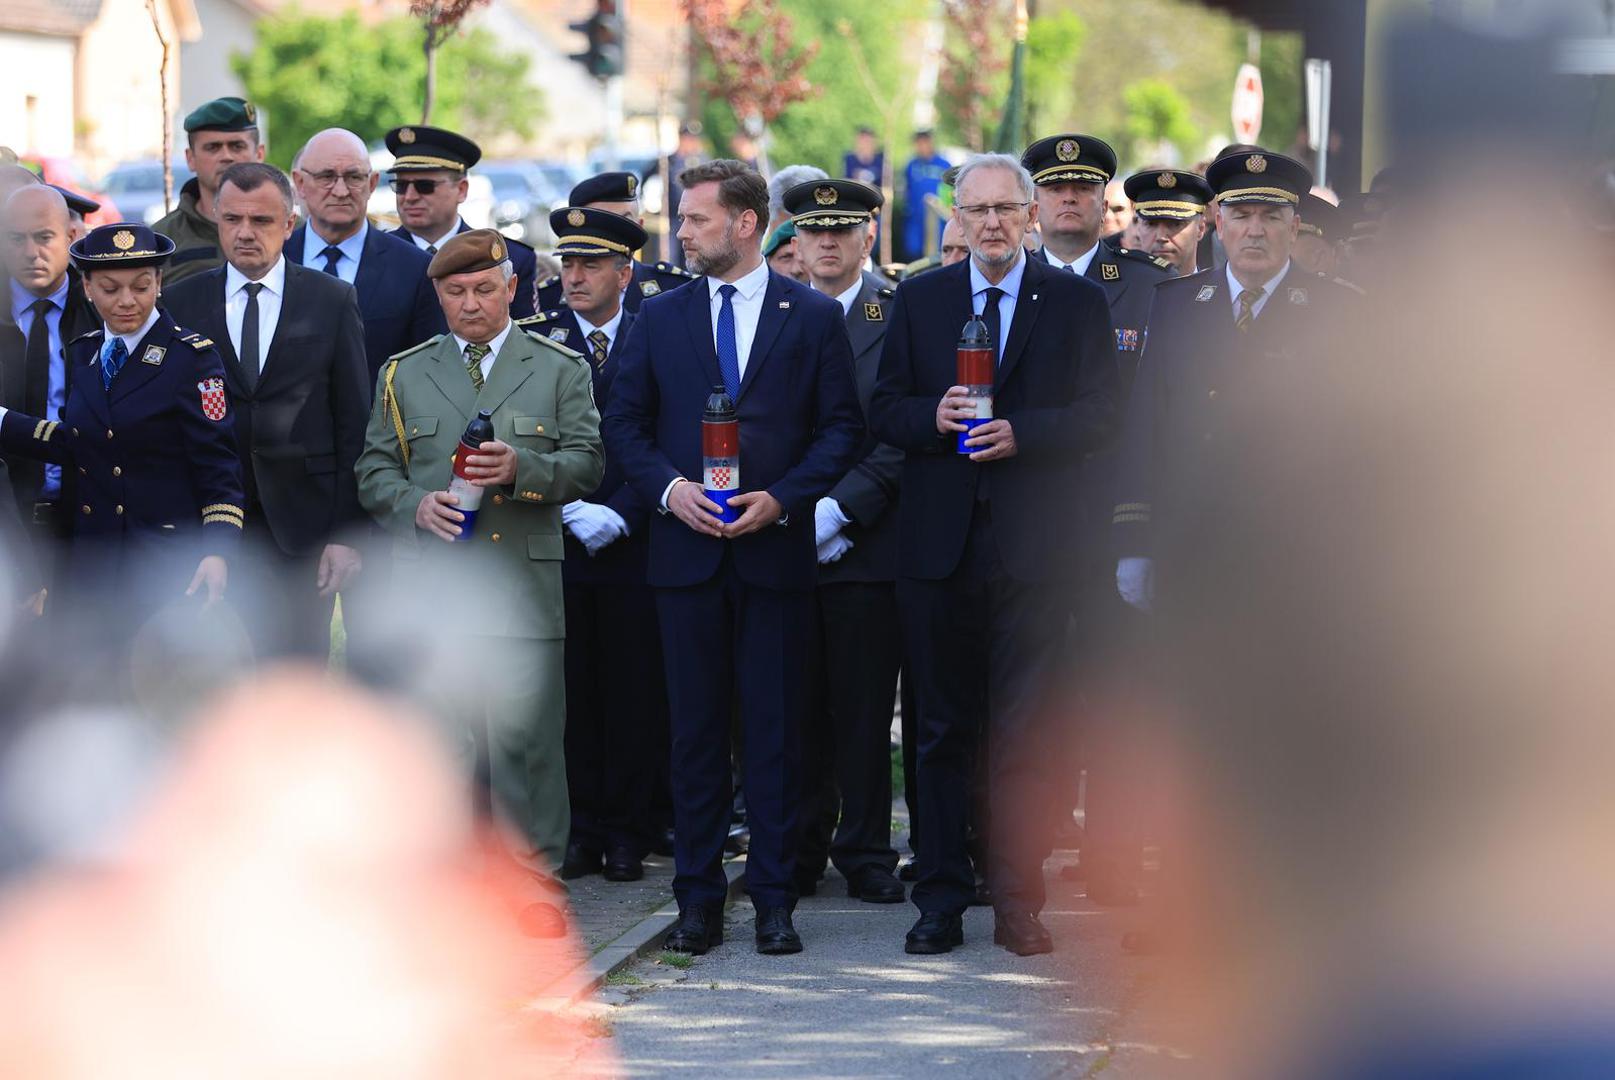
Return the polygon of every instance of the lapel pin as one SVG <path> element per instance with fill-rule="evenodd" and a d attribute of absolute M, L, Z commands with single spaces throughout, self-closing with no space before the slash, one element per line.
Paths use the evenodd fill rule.
<path fill-rule="evenodd" d="M 791 305 L 790 301 L 786 300 L 780 300 L 777 306 L 781 309 L 789 309 Z"/>
<path fill-rule="evenodd" d="M 1035 302 L 1038 298 L 1038 294 L 1034 293 L 1030 295 L 1030 299 Z"/>

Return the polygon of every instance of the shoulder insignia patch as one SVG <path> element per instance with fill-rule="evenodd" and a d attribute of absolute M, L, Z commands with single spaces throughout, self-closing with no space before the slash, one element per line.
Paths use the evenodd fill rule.
<path fill-rule="evenodd" d="M 154 345 L 148 345 L 141 357 L 141 362 L 153 366 L 160 366 L 166 354 L 166 348 Z"/>
<path fill-rule="evenodd" d="M 180 340 L 199 351 L 206 348 L 213 346 L 213 342 L 211 338 L 206 338 L 194 332 L 188 331 L 180 335 Z"/>
<path fill-rule="evenodd" d="M 558 275 L 553 275 L 538 282 L 536 287 L 540 289 L 548 288 L 559 284 L 560 279 Z"/>
<path fill-rule="evenodd" d="M 882 305 L 877 302 L 865 302 L 863 306 L 866 321 L 876 322 L 880 322 L 884 321 L 884 311 Z"/>
<path fill-rule="evenodd" d="M 1149 255 L 1148 260 L 1161 269 L 1170 269 L 1171 265 L 1167 260 L 1159 256 Z"/>
<path fill-rule="evenodd" d="M 590 367 L 588 360 L 580 353 L 556 341 L 532 331 L 524 331 L 530 340 L 539 345 L 554 351 L 568 358 Z"/>
<path fill-rule="evenodd" d="M 640 288 L 642 295 L 647 297 L 656 295 L 661 292 L 661 286 L 656 280 L 645 280 L 640 283 Z"/>
<path fill-rule="evenodd" d="M 394 355 L 388 359 L 395 362 L 425 350 L 441 342 L 445 335 L 438 334 L 419 344 Z"/>
<path fill-rule="evenodd" d="M 1343 287 L 1360 296 L 1366 296 L 1367 294 L 1364 288 L 1351 281 L 1339 277 L 1335 277 L 1331 279 L 1334 284 Z"/>
<path fill-rule="evenodd" d="M 659 272 L 680 277 L 695 277 L 688 270 L 671 263 L 663 261 L 655 263 L 655 269 Z"/>
<path fill-rule="evenodd" d="M 1292 305 L 1303 306 L 1309 304 L 1309 298 L 1307 290 L 1303 288 L 1293 288 L 1288 288 L 1288 300 Z"/>
<path fill-rule="evenodd" d="M 1208 302 L 1214 297 L 1217 290 L 1217 286 L 1208 284 L 1203 286 L 1198 292 L 1195 297 L 1195 302 Z"/>
<path fill-rule="evenodd" d="M 1119 280 L 1120 276 L 1119 267 L 1116 263 L 1101 263 L 1101 276 L 1104 281 L 1114 281 Z"/>
<path fill-rule="evenodd" d="M 569 328 L 556 326 L 549 329 L 546 336 L 549 340 L 560 343 L 564 345 L 569 337 Z"/>

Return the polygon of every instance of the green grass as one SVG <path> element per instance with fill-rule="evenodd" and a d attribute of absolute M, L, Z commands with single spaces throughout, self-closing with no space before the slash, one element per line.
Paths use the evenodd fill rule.
<path fill-rule="evenodd" d="M 609 973 L 604 981 L 605 985 L 615 987 L 645 985 L 645 981 L 627 970 Z"/>
<path fill-rule="evenodd" d="M 688 954 L 664 950 L 657 959 L 659 963 L 682 970 L 690 968 L 694 962 L 694 957 Z"/>

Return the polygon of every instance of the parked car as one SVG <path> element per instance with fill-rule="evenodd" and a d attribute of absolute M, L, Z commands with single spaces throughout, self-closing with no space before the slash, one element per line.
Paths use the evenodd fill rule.
<path fill-rule="evenodd" d="M 76 162 L 69 158 L 51 157 L 24 154 L 19 156 L 19 163 L 35 172 L 47 183 L 68 189 L 100 202 L 101 207 L 86 218 L 86 224 L 91 227 L 125 220 L 119 205 L 97 185 L 92 184 Z"/>
<path fill-rule="evenodd" d="M 472 174 L 486 177 L 492 186 L 494 227 L 505 235 L 534 247 L 548 247 L 554 240 L 548 222 L 548 214 L 553 207 L 565 203 L 555 202 L 549 197 L 549 187 L 538 167 L 530 162 L 511 160 L 482 161 L 475 168 Z"/>
<path fill-rule="evenodd" d="M 125 220 L 154 224 L 165 215 L 162 165 L 160 159 L 141 159 L 120 163 L 103 177 L 102 189 L 114 199 Z M 171 165 L 173 205 L 177 205 L 180 188 L 194 176 L 181 159 Z"/>
<path fill-rule="evenodd" d="M 534 162 L 534 168 L 541 180 L 542 200 L 553 208 L 567 205 L 571 189 L 590 174 L 585 166 L 570 162 L 554 161 Z"/>

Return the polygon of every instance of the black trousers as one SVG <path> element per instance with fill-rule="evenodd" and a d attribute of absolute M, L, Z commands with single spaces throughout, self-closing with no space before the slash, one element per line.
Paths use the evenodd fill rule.
<path fill-rule="evenodd" d="M 572 809 L 571 840 L 598 851 L 623 846 L 643 856 L 658 823 L 652 819 L 657 785 L 666 772 L 660 761 L 668 752 L 668 704 L 654 593 L 647 585 L 569 583 L 564 588 L 567 633 L 565 647 L 567 718 L 565 736 L 566 769 Z"/>
<path fill-rule="evenodd" d="M 726 556 L 714 577 L 696 586 L 655 589 L 667 677 L 672 739 L 671 778 L 675 825 L 675 895 L 680 905 L 721 905 L 728 890 L 721 863 L 731 810 L 730 729 L 737 695 L 742 736 L 742 772 L 751 837 L 747 865 L 747 886 L 757 907 L 794 907 L 796 895 L 793 880 L 799 794 L 800 744 L 813 642 L 813 594 L 811 590 L 772 590 L 745 583 Z"/>
<path fill-rule="evenodd" d="M 230 561 L 227 595 L 242 619 L 258 660 L 302 659 L 322 665 L 328 661 L 330 647 L 330 630 L 335 596 L 320 596 L 316 587 L 321 550 L 305 555 L 287 555 L 275 542 L 260 508 L 251 507 L 248 511 L 239 554 Z M 360 576 L 373 572 L 367 563 Z"/>
<path fill-rule="evenodd" d="M 845 878 L 873 865 L 893 871 L 898 858 L 891 842 L 891 780 L 890 733 L 902 654 L 894 584 L 847 582 L 820 585 L 815 591 L 818 611 L 819 653 L 814 712 L 803 732 L 804 780 L 796 866 L 806 875 L 817 878 L 828 858 Z"/>
<path fill-rule="evenodd" d="M 985 740 L 990 828 L 987 875 L 999 911 L 1037 913 L 1044 904 L 1043 862 L 1050 849 L 1048 806 L 1059 790 L 1048 753 L 1052 678 L 1060 656 L 1068 605 L 1066 596 L 1048 583 L 1017 580 L 1003 571 L 988 506 L 978 503 L 961 563 L 952 576 L 941 580 L 900 579 L 897 587 L 905 650 L 919 708 L 917 759 L 922 845 L 918 853 L 918 879 L 911 898 L 921 911 L 963 912 L 975 895 L 968 839 L 977 739 Z"/>

